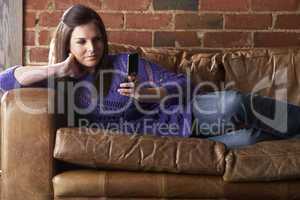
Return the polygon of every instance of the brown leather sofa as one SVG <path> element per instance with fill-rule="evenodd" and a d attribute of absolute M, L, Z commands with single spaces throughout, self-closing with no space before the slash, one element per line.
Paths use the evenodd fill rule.
<path fill-rule="evenodd" d="M 107 134 L 100 130 L 94 130 L 96 134 L 88 134 L 87 129 L 70 128 L 57 126 L 58 120 L 53 112 L 54 104 L 54 91 L 50 89 L 24 88 L 7 92 L 2 99 L 1 108 L 2 144 L 1 142 L 2 172 L 1 194 L 2 200 L 44 200 L 48 199 L 65 200 L 136 199 L 253 199 L 258 197 L 268 199 L 300 199 L 300 141 L 296 139 L 269 141 L 261 142 L 241 149 L 229 150 L 222 144 L 205 139 L 195 138 L 162 137 L 148 136 L 128 136 L 120 134 Z M 206 81 L 218 85 L 218 90 L 229 89 L 234 89 L 246 92 L 254 92 L 298 105 L 300 105 L 300 52 L 296 49 L 256 49 L 219 52 L 200 52 L 175 49 L 149 49 L 126 46 L 111 45 L 110 49 L 111 53 L 123 51 L 137 51 L 148 59 L 177 72 L 191 72 L 192 82 L 197 83 Z M 206 84 L 202 89 L 207 90 L 215 89 Z"/>

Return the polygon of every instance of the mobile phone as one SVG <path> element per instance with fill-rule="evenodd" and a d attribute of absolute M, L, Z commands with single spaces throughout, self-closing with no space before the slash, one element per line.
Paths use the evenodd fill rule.
<path fill-rule="evenodd" d="M 128 76 L 137 76 L 138 74 L 139 58 L 139 57 L 138 53 L 132 53 L 128 55 L 128 60 L 127 64 L 128 70 Z"/>

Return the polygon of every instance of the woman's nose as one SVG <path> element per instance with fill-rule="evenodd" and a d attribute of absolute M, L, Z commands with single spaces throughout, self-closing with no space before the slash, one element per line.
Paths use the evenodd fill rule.
<path fill-rule="evenodd" d="M 88 42 L 87 45 L 87 50 L 93 52 L 95 49 L 95 44 L 94 46 L 93 42 Z"/>

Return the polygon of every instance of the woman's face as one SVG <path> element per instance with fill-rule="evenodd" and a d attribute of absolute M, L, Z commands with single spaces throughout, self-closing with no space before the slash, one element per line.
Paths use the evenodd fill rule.
<path fill-rule="evenodd" d="M 98 27 L 92 22 L 90 23 L 75 27 L 71 35 L 70 44 L 70 51 L 75 57 L 78 62 L 85 67 L 85 70 L 92 72 L 94 71 L 95 67 L 100 61 L 103 55 L 104 44 L 103 42 L 101 33 Z"/>

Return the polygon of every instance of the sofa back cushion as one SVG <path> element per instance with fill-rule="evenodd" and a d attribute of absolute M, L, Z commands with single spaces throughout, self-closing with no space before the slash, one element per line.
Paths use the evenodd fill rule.
<path fill-rule="evenodd" d="M 110 54 L 114 54 L 128 52 L 138 52 L 141 57 L 150 61 L 151 62 L 158 64 L 163 67 L 169 69 L 170 71 L 177 72 L 178 65 L 179 65 L 182 53 L 182 50 L 174 49 L 153 48 L 138 47 L 130 45 L 116 44 L 113 43 L 109 45 L 109 52 Z"/>
<path fill-rule="evenodd" d="M 178 173 L 214 175 L 222 175 L 224 171 L 224 165 L 225 149 L 224 144 L 205 139 L 201 140 L 197 138 L 164 137 L 145 135 L 128 135 L 120 134 L 106 130 L 86 128 L 62 128 L 57 131 L 54 155 L 56 159 L 71 163 L 94 168 L 103 169 L 114 169 L 140 171 L 167 172 Z"/>
<path fill-rule="evenodd" d="M 158 64 L 163 67 L 170 71 L 178 73 L 178 72 L 187 74 L 191 79 L 192 85 L 201 87 L 197 91 L 209 91 L 220 90 L 221 86 L 225 79 L 225 72 L 221 62 L 221 54 L 219 51 L 197 50 L 189 50 L 172 48 L 148 48 L 117 44 L 113 43 L 109 45 L 109 53 L 114 54 L 124 52 L 138 52 L 141 57 L 154 63 Z"/>
<path fill-rule="evenodd" d="M 267 96 L 297 105 L 300 105 L 300 53 L 298 49 L 289 49 L 285 48 L 279 49 L 259 49 L 233 50 L 221 52 L 220 51 L 198 50 L 155 48 L 142 48 L 129 45 L 114 44 L 110 44 L 110 53 L 131 52 L 138 52 L 144 58 L 150 61 L 158 64 L 174 72 L 180 72 L 188 74 L 197 92 L 203 92 L 221 90 L 228 90 L 232 89 L 241 91 L 247 93 L 255 93 L 263 96 Z"/>
<path fill-rule="evenodd" d="M 249 93 L 254 93 L 275 98 L 276 99 L 289 102 L 296 105 L 300 105 L 300 88 L 299 84 L 300 78 L 300 55 L 299 50 L 295 49 L 257 49 L 253 50 L 246 50 L 242 51 L 224 52 L 222 60 L 225 71 L 225 80 L 227 89 L 233 89 Z"/>

